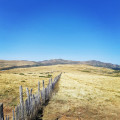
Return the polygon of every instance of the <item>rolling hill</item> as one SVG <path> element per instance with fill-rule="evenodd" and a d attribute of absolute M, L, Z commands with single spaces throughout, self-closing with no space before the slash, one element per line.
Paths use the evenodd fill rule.
<path fill-rule="evenodd" d="M 29 65 L 35 65 L 36 63 L 37 62 L 23 60 L 0 60 L 0 69 L 7 68 L 5 69 L 12 67 L 17 67 Z"/>
<path fill-rule="evenodd" d="M 0 69 L 3 70 L 15 68 L 21 68 L 28 67 L 43 66 L 53 65 L 64 64 L 84 64 L 97 67 L 103 67 L 112 69 L 116 70 L 120 70 L 120 65 L 113 64 L 109 63 L 106 63 L 94 60 L 88 61 L 74 61 L 70 60 L 56 59 L 52 59 L 50 60 L 46 60 L 37 62 L 33 61 L 19 60 L 20 61 L 14 60 L 10 61 L 6 60 L 0 60 Z"/>
<path fill-rule="evenodd" d="M 110 64 L 112 63 L 106 63 L 94 60 L 88 61 L 73 61 L 69 60 L 57 59 L 53 59 L 51 60 L 47 60 L 38 62 L 38 64 L 43 65 L 51 65 L 64 64 L 84 64 L 93 66 L 98 67 L 103 67 L 117 70 L 120 70 L 120 65 Z"/>

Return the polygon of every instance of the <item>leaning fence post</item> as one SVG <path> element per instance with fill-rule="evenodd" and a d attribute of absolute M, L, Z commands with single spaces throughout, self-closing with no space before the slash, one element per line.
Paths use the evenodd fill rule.
<path fill-rule="evenodd" d="M 27 103 L 28 102 L 27 107 L 28 111 L 27 109 L 28 113 L 29 116 L 30 112 L 30 99 L 29 90 L 30 89 L 26 88 L 26 92 L 28 99 Z"/>
<path fill-rule="evenodd" d="M 52 83 L 52 77 L 51 79 L 51 85 Z"/>
<path fill-rule="evenodd" d="M 9 120 L 9 114 L 7 118 L 7 114 L 6 116 L 6 120 Z"/>
<path fill-rule="evenodd" d="M 29 98 L 30 94 L 29 96 L 29 90 L 30 89 L 26 88 L 26 92 L 28 99 L 28 104 L 30 104 L 30 96 Z"/>
<path fill-rule="evenodd" d="M 42 95 L 43 103 L 45 103 L 45 92 L 44 83 L 44 79 L 43 81 L 43 88 L 42 92 L 43 90 Z"/>
<path fill-rule="evenodd" d="M 15 120 L 14 110 L 12 111 L 13 113 L 13 120 Z"/>
<path fill-rule="evenodd" d="M 19 114 L 18 106 L 16 106 L 15 109 L 15 115 L 16 113 L 15 117 L 16 115 L 16 120 L 20 119 L 18 118 Z"/>
<path fill-rule="evenodd" d="M 43 81 L 43 90 L 44 88 L 44 79 Z"/>
<path fill-rule="evenodd" d="M 24 119 L 24 107 L 23 94 L 23 90 L 21 85 L 19 89 L 20 91 L 20 100 L 21 112 L 21 119 L 25 120 Z"/>
<path fill-rule="evenodd" d="M 38 82 L 38 96 L 40 100 L 40 82 Z"/>
<path fill-rule="evenodd" d="M 30 98 L 32 95 L 32 87 L 30 90 Z"/>
<path fill-rule="evenodd" d="M 38 82 L 38 93 L 40 93 L 40 82 Z"/>
<path fill-rule="evenodd" d="M 7 120 L 7 114 L 6 116 L 6 120 Z"/>
<path fill-rule="evenodd" d="M 38 82 L 38 103 L 40 103 L 40 82 Z"/>
<path fill-rule="evenodd" d="M 3 109 L 3 103 L 0 103 L 0 120 L 4 120 L 4 116 Z"/>

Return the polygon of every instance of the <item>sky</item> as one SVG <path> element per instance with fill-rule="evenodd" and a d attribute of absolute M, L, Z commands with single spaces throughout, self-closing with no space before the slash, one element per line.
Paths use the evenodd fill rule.
<path fill-rule="evenodd" d="M 80 61 L 93 60 L 97 60 L 105 62 L 108 62 L 116 64 L 120 64 L 120 0 L 0 0 L 0 59 L 9 60 L 27 60 L 38 61 L 50 59 L 63 59 Z"/>

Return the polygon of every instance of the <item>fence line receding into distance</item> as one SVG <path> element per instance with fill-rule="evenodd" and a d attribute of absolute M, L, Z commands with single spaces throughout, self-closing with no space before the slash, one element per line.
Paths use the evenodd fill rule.
<path fill-rule="evenodd" d="M 24 102 L 23 97 L 23 90 L 22 86 L 19 87 L 20 97 L 20 104 L 15 107 L 12 112 L 13 112 L 13 120 L 33 120 L 36 116 L 39 110 L 42 109 L 43 105 L 49 100 L 52 94 L 52 92 L 54 88 L 55 85 L 60 78 L 62 73 L 60 74 L 54 78 L 54 80 L 51 79 L 53 78 L 49 79 L 49 83 L 45 89 L 44 84 L 44 79 L 43 82 L 43 88 L 44 89 L 40 90 L 40 82 L 38 82 L 38 92 L 36 94 L 32 94 L 32 88 L 29 92 L 29 90 L 27 87 L 26 90 L 27 98 Z M 9 116 L 4 116 L 3 109 L 3 105 L 4 104 L 0 103 L 0 120 L 9 120 Z"/>

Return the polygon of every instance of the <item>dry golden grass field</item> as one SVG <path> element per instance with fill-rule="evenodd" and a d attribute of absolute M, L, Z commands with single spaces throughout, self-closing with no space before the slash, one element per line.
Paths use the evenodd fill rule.
<path fill-rule="evenodd" d="M 51 77 L 53 78 L 59 74 L 61 72 L 51 69 L 50 65 L 49 67 L 45 67 L 44 66 L 40 67 L 24 68 L 20 68 L 3 71 L 0 71 L 0 103 L 1 101 L 4 105 L 4 110 L 5 116 L 7 113 L 10 117 L 12 113 L 12 109 L 19 103 L 19 86 L 21 85 L 23 86 L 24 100 L 26 97 L 26 93 L 25 95 L 26 89 L 27 86 L 30 90 L 31 88 L 33 89 L 33 93 L 37 92 L 38 88 L 38 81 L 40 81 L 41 85 L 40 85 L 42 90 L 42 80 L 46 81 L 45 82 L 45 87 L 48 84 L 49 80 Z"/>
<path fill-rule="evenodd" d="M 45 79 L 45 85 L 47 85 L 50 77 L 54 78 L 56 76 L 62 71 L 62 75 L 60 80 L 56 86 L 55 91 L 49 103 L 45 108 L 44 106 L 43 116 L 43 120 L 57 120 L 55 119 L 64 120 L 120 120 L 120 73 L 111 69 L 94 67 L 86 65 L 55 65 L 53 66 L 46 66 L 27 68 L 19 68 L 10 70 L 2 71 L 0 73 L 0 102 L 3 102 L 5 107 L 4 111 L 7 113 L 11 114 L 11 109 L 19 103 L 19 86 L 22 85 L 23 87 L 24 93 L 26 88 L 26 87 L 31 88 L 33 88 L 33 93 L 37 91 L 37 84 L 39 80 L 41 84 L 43 79 L 44 81 Z M 26 97 L 25 95 L 24 98 Z"/>

